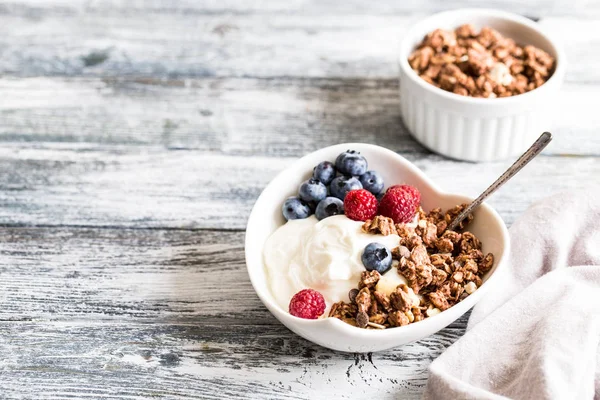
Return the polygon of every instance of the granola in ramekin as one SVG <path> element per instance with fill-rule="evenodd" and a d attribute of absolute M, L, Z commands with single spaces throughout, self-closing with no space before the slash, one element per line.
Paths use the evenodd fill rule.
<path fill-rule="evenodd" d="M 453 31 L 440 29 L 430 32 L 408 58 L 409 64 L 419 75 L 425 81 L 444 90 L 466 96 L 487 98 L 508 97 L 528 92 L 544 84 L 553 74 L 556 62 L 554 58 L 544 51 L 531 45 L 520 45 L 510 38 L 505 37 L 493 28 L 485 27 L 478 31 L 470 23 L 460 26 Z"/>

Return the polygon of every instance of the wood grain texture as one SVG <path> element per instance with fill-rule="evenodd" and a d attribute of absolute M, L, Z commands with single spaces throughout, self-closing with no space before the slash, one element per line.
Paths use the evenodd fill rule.
<path fill-rule="evenodd" d="M 6 346 L 10 352 L 2 359 L 2 398 L 33 398 L 37 399 L 94 398 L 134 399 L 157 398 L 165 399 L 184 398 L 219 399 L 228 398 L 273 398 L 290 399 L 323 398 L 366 399 L 376 396 L 382 399 L 418 399 L 426 378 L 426 369 L 429 363 L 463 333 L 456 323 L 435 335 L 411 345 L 386 352 L 366 355 L 337 353 L 314 345 L 289 332 L 279 324 L 271 326 L 218 324 L 189 325 L 173 323 L 142 324 L 128 321 L 120 322 L 71 321 L 67 322 L 36 322 L 0 323 L 0 333 L 12 338 L 10 344 L 0 344 L 0 351 Z"/>
<path fill-rule="evenodd" d="M 219 78 L 168 80 L 141 78 L 43 78 L 10 78 L 0 79 L 0 134 L 0 142 L 33 143 L 37 149 L 49 143 L 76 143 L 76 147 L 100 144 L 136 146 L 155 146 L 170 150 L 199 150 L 205 153 L 238 156 L 296 157 L 324 146 L 345 142 L 370 142 L 397 150 L 403 154 L 428 155 L 428 151 L 413 140 L 402 123 L 398 103 L 398 83 L 396 79 L 253 79 Z M 555 139 L 544 154 L 600 155 L 600 137 L 595 131 L 600 122 L 600 114 L 595 113 L 597 92 L 600 85 L 569 83 L 563 89 L 554 126 Z"/>
<path fill-rule="evenodd" d="M 399 116 L 395 59 L 397 44 L 408 25 L 426 14 L 448 8 L 482 5 L 506 9 L 539 19 L 542 26 L 561 37 L 570 60 L 551 147 L 490 200 L 509 226 L 532 202 L 556 191 L 589 185 L 600 178 L 600 114 L 596 112 L 600 58 L 600 1 L 479 2 L 470 0 L 402 2 L 320 1 L 160 0 L 11 0 L 0 3 L 0 348 L 0 398 L 287 398 L 420 398 L 429 363 L 464 333 L 467 315 L 434 336 L 391 351 L 367 355 L 342 354 L 320 348 L 289 332 L 270 315 L 255 295 L 246 274 L 243 253 L 243 230 L 253 202 L 270 179 L 300 156 L 324 146 L 344 142 L 370 142 L 393 149 L 418 165 L 443 189 L 475 196 L 511 163 L 463 164 L 434 155 L 411 139 Z"/>
<path fill-rule="evenodd" d="M 161 1 L 131 2 L 123 1 L 73 2 L 54 2 L 25 1 L 5 5 L 0 16 L 0 71 L 15 76 L 61 75 L 124 76 L 141 76 L 165 79 L 189 77 L 302 77 L 391 78 L 397 75 L 396 61 L 398 45 L 405 31 L 431 10 L 453 8 L 451 3 L 478 5 L 470 1 L 444 2 L 438 1 L 412 3 L 398 2 L 386 1 L 365 14 L 364 5 L 343 5 L 307 6 L 309 16 L 302 12 L 298 2 L 289 7 L 270 8 L 267 2 L 262 12 L 243 9 L 245 2 L 239 2 L 240 11 L 218 12 L 201 4 Z M 599 82 L 600 74 L 595 66 L 600 62 L 600 31 L 596 28 L 600 14 L 600 1 L 586 2 L 579 7 L 560 2 L 539 1 L 537 7 L 529 2 L 523 9 L 497 1 L 495 5 L 528 15 L 528 11 L 542 17 L 540 24 L 564 42 L 567 58 L 576 61 L 567 73 L 567 81 Z M 567 7 L 569 13 L 584 14 L 587 19 L 547 16 Z M 214 2 L 223 11 L 221 2 Z"/>
<path fill-rule="evenodd" d="M 154 152 L 150 149 L 130 149 L 119 147 L 48 148 L 39 149 L 5 145 L 0 151 L 0 167 L 4 172 L 5 177 L 0 197 L 0 219 L 6 225 L 85 226 L 161 227 L 195 229 L 209 228 L 230 229 L 243 229 L 253 204 L 263 188 L 275 174 L 293 162 L 293 158 L 223 156 L 189 151 Z M 489 200 L 509 225 L 532 202 L 556 191 L 585 186 L 600 177 L 600 164 L 597 157 L 559 157 L 545 156 L 538 159 Z M 408 157 L 445 190 L 475 196 L 506 169 L 511 162 L 488 163 L 483 170 L 481 165 L 450 161 L 437 157 L 412 157 Z"/>
<path fill-rule="evenodd" d="M 424 382 L 428 363 L 460 336 L 467 318 L 463 318 L 437 334 L 413 344 L 391 351 L 363 356 L 333 352 L 310 343 L 291 333 L 274 319 L 255 295 L 246 274 L 243 253 L 243 232 L 161 230 L 65 228 L 5 228 L 0 231 L 0 274 L 3 286 L 0 316 L 0 363 L 2 395 L 8 397 L 65 398 L 70 396 L 104 398 L 198 398 L 249 397 L 306 398 L 315 395 L 340 398 L 417 398 Z"/>
<path fill-rule="evenodd" d="M 369 142 L 393 149 L 417 164 L 445 189 L 475 196 L 509 165 L 510 161 L 487 164 L 483 172 L 478 164 L 458 163 L 433 155 L 413 140 L 402 123 L 397 106 L 397 83 L 393 80 L 204 79 L 167 82 L 81 78 L 32 78 L 0 80 L 7 95 L 0 103 L 0 139 L 5 143 L 0 150 L 0 160 L 3 170 L 0 217 L 5 224 L 60 225 L 243 229 L 253 203 L 269 180 L 298 156 L 328 145 L 344 142 Z M 555 190 L 581 186 L 599 174 L 600 137 L 593 130 L 599 115 L 593 112 L 595 92 L 589 86 L 571 85 L 565 89 L 563 110 L 553 143 L 542 157 L 524 171 L 504 190 L 490 201 L 510 224 L 532 201 Z M 576 173 L 581 179 L 570 179 Z"/>
<path fill-rule="evenodd" d="M 570 16 L 591 16 L 600 10 L 600 5 L 597 0 L 582 0 L 566 3 L 549 0 L 536 0 L 525 2 L 508 2 L 500 0 L 479 1 L 475 0 L 424 0 L 417 2 L 401 2 L 390 0 L 377 1 L 371 4 L 356 0 L 347 1 L 337 0 L 325 2 L 314 0 L 294 0 L 283 2 L 276 0 L 264 0 L 253 2 L 242 0 L 138 0 L 134 1 L 124 0 L 9 0 L 4 2 L 4 8 L 11 11 L 34 16 L 42 12 L 48 12 L 54 14 L 73 14 L 92 11 L 101 14 L 125 14 L 130 15 L 164 13 L 199 15 L 207 15 L 286 14 L 296 14 L 301 16 L 362 14 L 367 15 L 431 13 L 453 8 L 474 7 L 486 7 L 507 10 L 529 16 L 545 16 L 549 15 Z"/>

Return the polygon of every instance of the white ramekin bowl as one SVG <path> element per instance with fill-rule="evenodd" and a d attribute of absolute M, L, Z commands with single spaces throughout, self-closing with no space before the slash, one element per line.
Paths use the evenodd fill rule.
<path fill-rule="evenodd" d="M 476 210 L 474 222 L 468 227 L 484 244 L 482 251 L 494 253 L 495 264 L 484 280 L 484 284 L 475 292 L 453 307 L 437 315 L 403 327 L 381 330 L 366 330 L 351 326 L 335 318 L 308 320 L 295 317 L 279 306 L 272 296 L 267 280 L 263 256 L 263 248 L 268 237 L 285 222 L 281 214 L 281 206 L 287 197 L 295 195 L 300 184 L 311 175 L 313 167 L 323 160 L 334 161 L 338 154 L 349 149 L 360 151 L 369 160 L 369 168 L 381 172 L 387 186 L 404 183 L 417 187 L 422 195 L 422 206 L 427 211 L 437 207 L 447 209 L 461 203 L 472 201 L 468 197 L 442 192 L 414 165 L 399 155 L 387 149 L 373 145 L 350 143 L 323 148 L 300 159 L 276 176 L 264 190 L 256 202 L 249 218 L 246 233 L 245 252 L 248 273 L 257 295 L 274 316 L 292 331 L 313 342 L 330 349 L 348 352 L 368 352 L 384 350 L 423 338 L 442 329 L 457 319 L 478 302 L 489 288 L 495 284 L 498 271 L 504 267 L 509 251 L 509 239 L 506 227 L 499 215 L 489 205 L 484 204 Z"/>
<path fill-rule="evenodd" d="M 420 143 L 433 151 L 452 158 L 470 161 L 493 161 L 519 155 L 544 131 L 551 130 L 553 112 L 558 99 L 558 94 L 565 72 L 565 57 L 562 49 L 538 24 L 524 17 L 502 11 L 482 9 L 461 9 L 436 14 L 425 19 L 410 28 L 401 43 L 399 56 L 400 84 L 400 107 L 404 122 L 411 133 Z M 472 23 L 477 29 L 488 25 L 520 44 L 531 44 L 547 52 L 557 60 L 554 74 L 545 84 L 530 92 L 512 97 L 488 99 L 462 96 L 438 88 L 421 79 L 408 63 L 409 56 L 426 34 L 438 28 L 451 30 L 465 23 Z"/>

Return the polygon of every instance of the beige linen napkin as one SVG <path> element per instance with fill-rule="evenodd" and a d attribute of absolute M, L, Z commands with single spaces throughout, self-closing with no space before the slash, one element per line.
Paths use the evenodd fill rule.
<path fill-rule="evenodd" d="M 498 277 L 497 284 L 474 309 L 469 321 L 467 333 L 431 364 L 424 399 L 600 399 L 600 187 L 583 191 L 558 194 L 532 206 L 510 229 L 511 251 L 508 264 Z"/>

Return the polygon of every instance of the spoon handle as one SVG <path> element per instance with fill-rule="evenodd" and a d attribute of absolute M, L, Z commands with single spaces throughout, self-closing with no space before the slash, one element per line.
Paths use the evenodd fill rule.
<path fill-rule="evenodd" d="M 516 162 L 512 165 L 493 183 L 478 197 L 465 208 L 447 227 L 448 230 L 454 230 L 460 223 L 464 219 L 488 197 L 492 194 L 516 174 L 535 157 L 549 144 L 552 139 L 552 134 L 549 132 L 544 132 L 531 146 L 526 152 L 522 154 Z"/>

